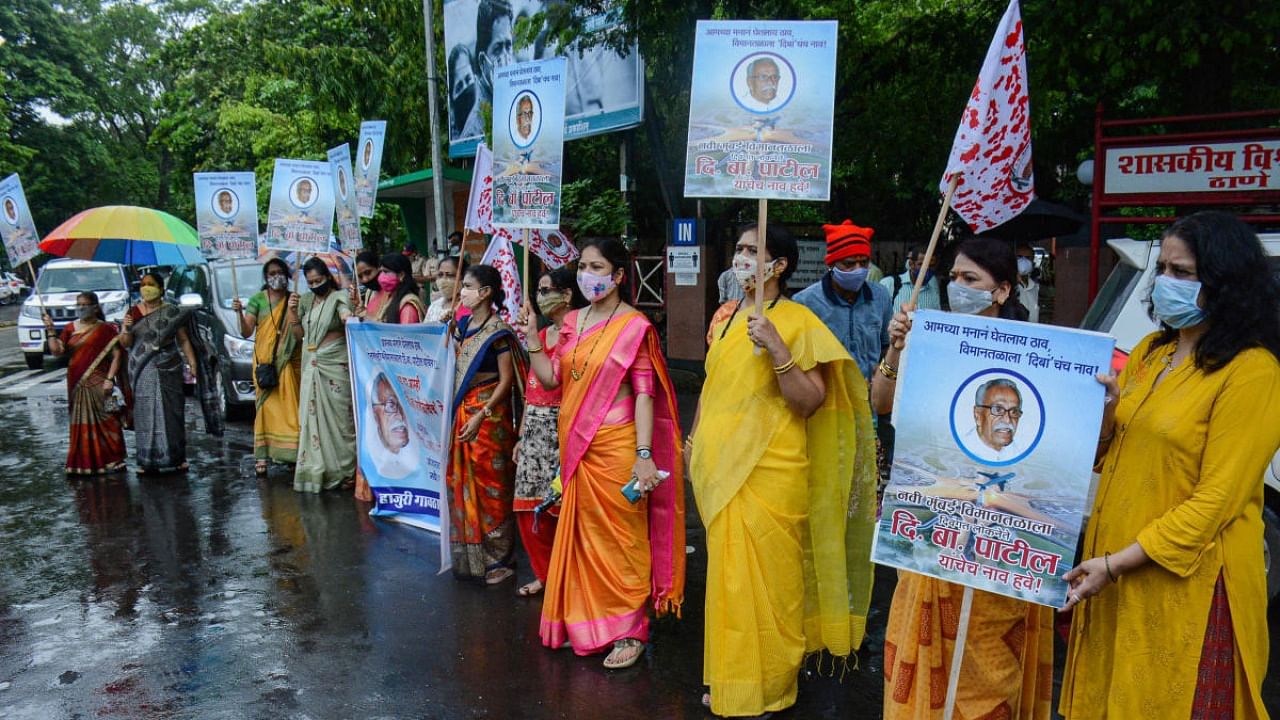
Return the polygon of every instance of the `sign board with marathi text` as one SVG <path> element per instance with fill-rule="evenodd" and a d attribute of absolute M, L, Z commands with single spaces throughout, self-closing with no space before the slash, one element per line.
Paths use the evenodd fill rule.
<path fill-rule="evenodd" d="M 266 235 L 262 243 L 262 249 L 276 252 L 298 250 L 306 254 L 321 254 L 328 251 L 334 215 L 334 196 L 331 179 L 331 170 L 328 161 L 313 161 L 277 159 L 274 166 Z"/>
<path fill-rule="evenodd" d="M 566 59 L 562 57 L 504 66 L 494 72 L 492 225 L 500 229 L 525 228 L 555 230 L 559 229 L 563 162 Z"/>
<path fill-rule="evenodd" d="M 697 24 L 685 173 L 685 196 L 827 201 L 830 189 L 837 30 L 836 21 L 719 21 L 699 20 Z"/>
<path fill-rule="evenodd" d="M 1075 557 L 1089 500 L 1094 454 L 1102 417 L 1104 389 L 1094 375 L 1109 369 L 1114 340 L 1100 333 L 922 309 L 915 314 L 899 377 L 894 420 L 896 439 L 894 461 L 872 547 L 872 561 L 986 591 L 1054 607 L 1064 606 L 1069 585 L 1063 579 Z"/>
<path fill-rule="evenodd" d="M 237 172 L 202 172 L 193 174 L 197 229 L 203 255 L 211 259 L 250 259 L 258 257 L 258 217 L 255 174 L 250 171 Z"/>
<path fill-rule="evenodd" d="M 1107 195 L 1174 193 L 1217 193 L 1237 191 L 1280 191 L 1280 140 L 1260 140 L 1241 142 L 1217 142 L 1189 145 L 1170 145 L 1135 147 L 1108 147 L 1105 152 L 1103 193 Z"/>
<path fill-rule="evenodd" d="M 40 253 L 38 245 L 40 239 L 35 227 L 25 196 L 19 176 L 15 172 L 0 182 L 0 233 L 11 267 L 26 262 Z"/>

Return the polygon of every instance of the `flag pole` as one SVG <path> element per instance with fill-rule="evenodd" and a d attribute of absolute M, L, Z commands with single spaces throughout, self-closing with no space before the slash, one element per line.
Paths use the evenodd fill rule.
<path fill-rule="evenodd" d="M 523 230 L 523 254 L 522 277 L 522 289 L 523 301 L 522 305 L 530 302 L 529 279 L 531 231 L 527 226 Z"/>
<path fill-rule="evenodd" d="M 236 301 L 240 301 L 239 288 L 237 280 L 237 275 L 235 261 L 234 257 L 230 259 L 230 270 L 233 288 L 233 299 Z M 243 306 L 237 314 L 237 319 L 240 320 L 243 315 Z"/>
<path fill-rule="evenodd" d="M 954 715 L 960 670 L 962 664 L 969 627 L 974 589 L 970 586 L 966 586 L 963 591 L 961 608 L 956 638 L 952 658 L 944 709 L 944 720 L 952 720 Z"/>
<path fill-rule="evenodd" d="M 38 291 L 37 282 L 37 277 L 29 257 L 26 262 L 29 273 L 32 279 L 32 288 L 36 295 L 37 299 L 37 303 L 40 307 L 42 315 L 46 313 L 41 295 Z"/>
<path fill-rule="evenodd" d="M 925 272 L 932 260 L 941 231 L 954 194 L 961 179 L 961 171 L 956 171 L 952 176 L 946 192 L 926 251 L 922 259 L 921 272 L 918 272 L 910 298 L 910 304 L 915 307 L 924 282 Z"/>

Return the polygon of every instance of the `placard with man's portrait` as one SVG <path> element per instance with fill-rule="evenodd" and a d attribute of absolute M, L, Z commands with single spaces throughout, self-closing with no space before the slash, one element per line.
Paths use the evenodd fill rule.
<path fill-rule="evenodd" d="M 344 143 L 328 151 L 328 157 L 335 188 L 335 210 L 340 246 L 343 251 L 353 255 L 363 248 L 359 213 L 356 196 L 350 180 L 352 173 L 350 150 L 348 144 Z"/>
<path fill-rule="evenodd" d="M 263 240 L 265 250 L 278 251 L 299 250 L 307 254 L 327 253 L 334 220 L 335 202 L 332 171 L 329 162 L 276 159 L 274 168 L 266 234 Z"/>
<path fill-rule="evenodd" d="M 0 181 L 0 238 L 3 242 L 11 267 L 16 267 L 39 254 L 38 242 L 39 238 L 25 196 L 19 176 L 15 173 Z"/>
<path fill-rule="evenodd" d="M 511 230 L 523 228 L 553 230 L 559 228 L 561 181 L 563 166 L 565 84 L 566 58 L 553 58 L 509 65 L 495 70 L 493 173 L 493 226 Z"/>

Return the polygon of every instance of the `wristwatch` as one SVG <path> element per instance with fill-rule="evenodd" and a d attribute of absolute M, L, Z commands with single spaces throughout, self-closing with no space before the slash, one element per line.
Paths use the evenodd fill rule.
<path fill-rule="evenodd" d="M 644 460 L 652 460 L 652 452 L 650 448 L 641 447 L 637 449 L 637 458 Z"/>
<path fill-rule="evenodd" d="M 492 417 L 493 411 L 487 406 L 482 406 L 482 412 L 484 417 L 488 418 Z"/>

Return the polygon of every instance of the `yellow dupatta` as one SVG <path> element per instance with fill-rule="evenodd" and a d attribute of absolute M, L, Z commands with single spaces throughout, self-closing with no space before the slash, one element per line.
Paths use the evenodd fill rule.
<path fill-rule="evenodd" d="M 871 595 L 872 573 L 869 551 L 875 519 L 876 455 L 866 383 L 844 347 L 809 309 L 785 300 L 767 312 L 802 371 L 822 365 L 827 394 L 822 405 L 805 423 L 809 461 L 809 515 L 803 533 L 805 564 L 805 640 L 807 653 L 826 648 L 833 656 L 849 656 L 862 642 Z M 703 521 L 707 525 L 740 491 L 791 412 L 781 396 L 768 354 L 755 354 L 746 335 L 746 313 L 739 314 L 721 339 L 722 324 L 714 327 L 691 464 L 692 483 Z"/>

